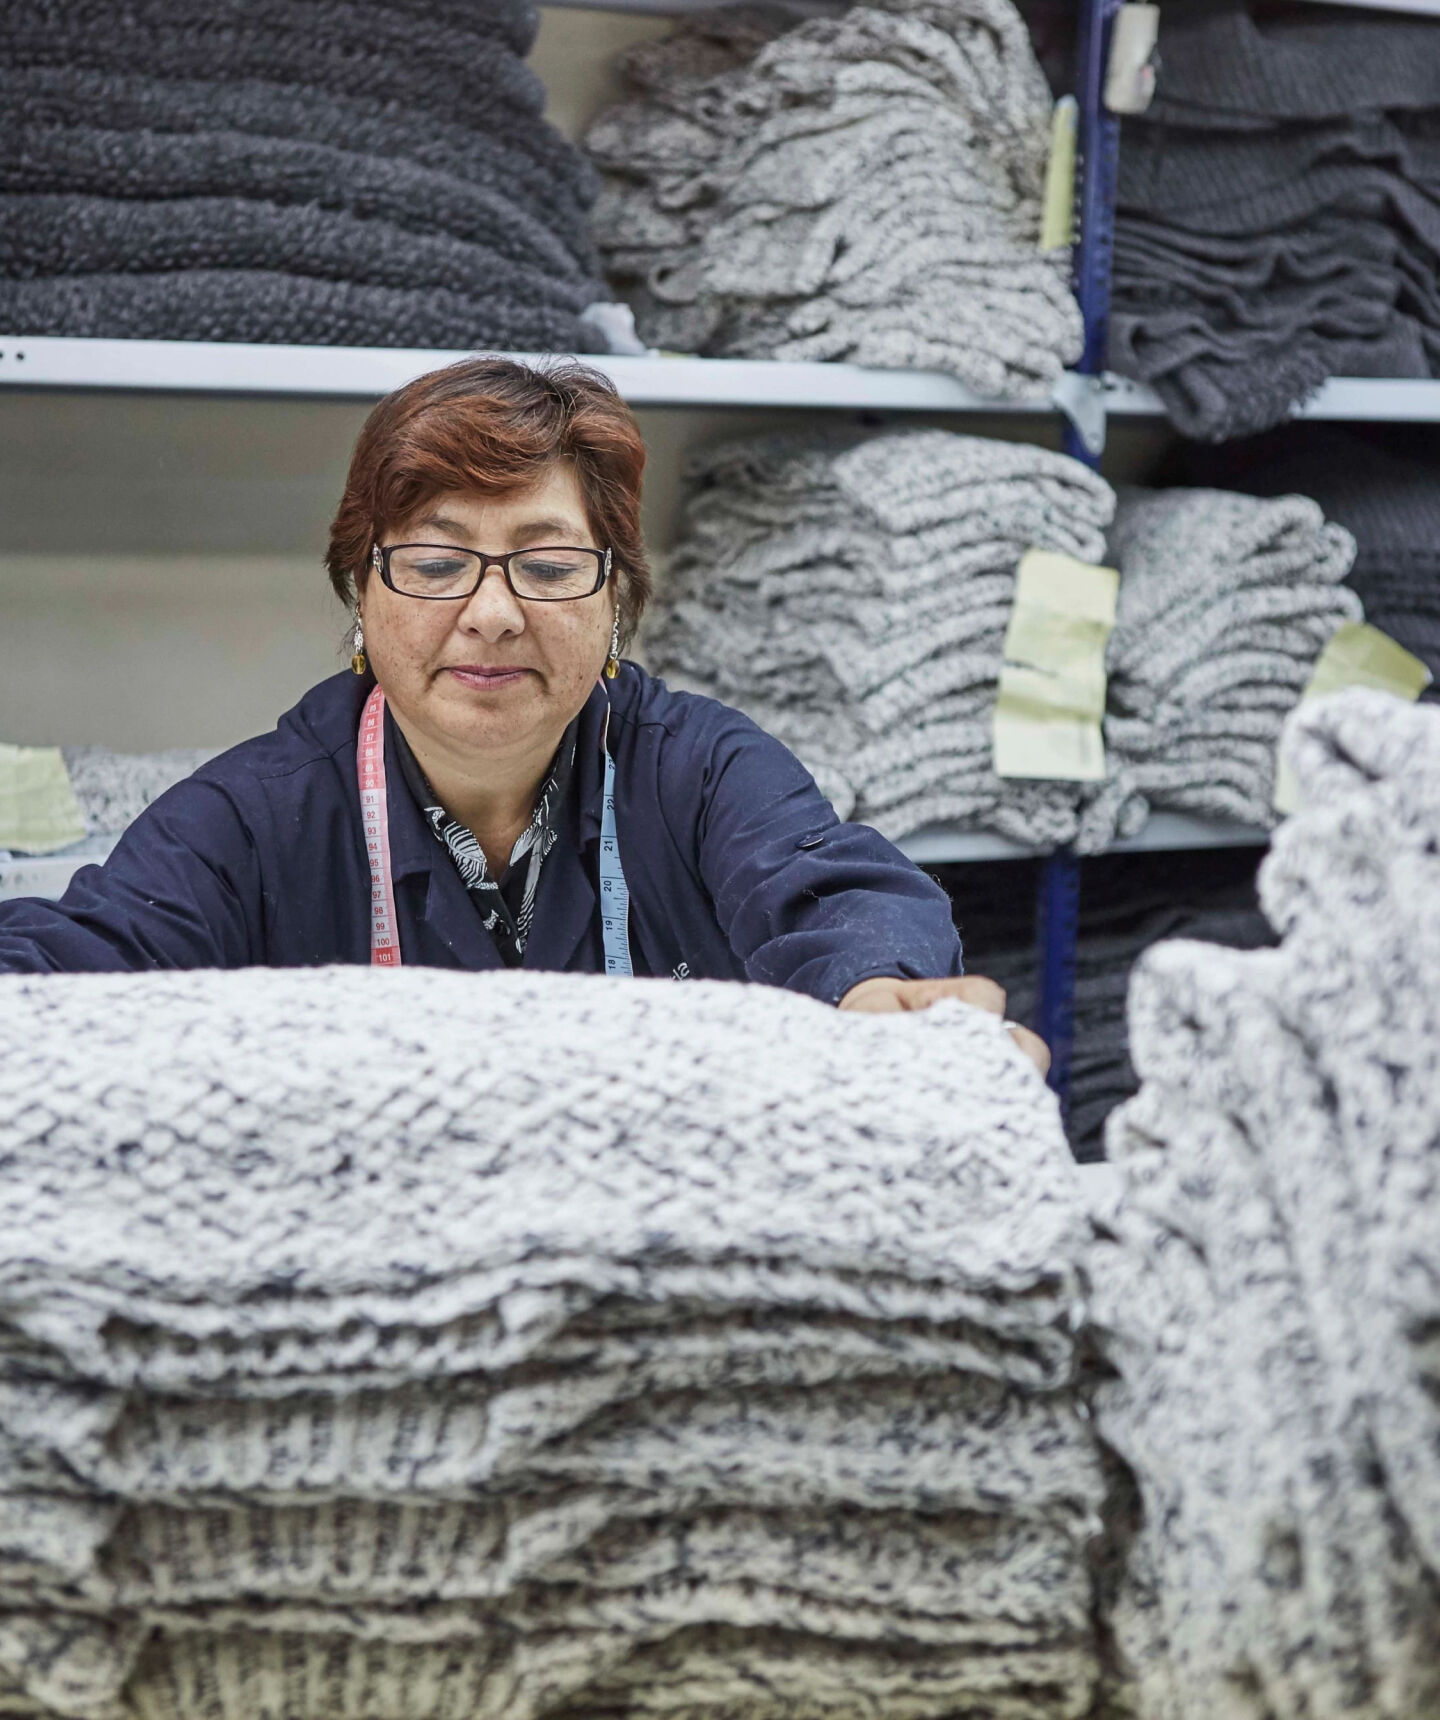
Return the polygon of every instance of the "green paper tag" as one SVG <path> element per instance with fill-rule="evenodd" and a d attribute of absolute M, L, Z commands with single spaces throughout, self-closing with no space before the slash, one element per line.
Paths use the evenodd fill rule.
<path fill-rule="evenodd" d="M 1413 702 L 1433 680 L 1429 667 L 1382 631 L 1368 624 L 1347 622 L 1338 628 L 1322 651 L 1298 703 L 1304 703 L 1355 686 L 1374 688 Z M 1281 755 L 1277 764 L 1273 805 L 1282 815 L 1298 811 L 1304 801 L 1287 761 Z"/>
<path fill-rule="evenodd" d="M 1053 109 L 1050 148 L 1043 194 L 1041 230 L 1039 244 L 1043 252 L 1073 245 L 1074 240 L 1075 216 L 1075 185 L 1078 127 L 1078 102 L 1074 96 L 1064 96 L 1056 102 Z"/>
<path fill-rule="evenodd" d="M 46 853 L 79 841 L 86 833 L 85 823 L 59 748 L 26 748 L 0 743 L 0 849 L 14 849 L 29 853 Z"/>
<path fill-rule="evenodd" d="M 1084 781 L 1103 780 L 1106 772 L 1102 730 L 1106 688 L 1104 653 L 1114 623 L 1119 573 L 1052 552 L 1031 549 L 1022 560 L 1017 574 L 1015 602 L 1007 630 L 994 719 L 994 769 L 1000 777 Z"/>

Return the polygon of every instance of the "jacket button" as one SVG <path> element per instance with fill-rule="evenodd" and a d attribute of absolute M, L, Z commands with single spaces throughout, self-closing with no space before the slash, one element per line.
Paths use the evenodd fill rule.
<path fill-rule="evenodd" d="M 817 832 L 805 836 L 797 841 L 796 846 L 797 850 L 809 850 L 819 847 L 824 840 L 823 833 Z"/>

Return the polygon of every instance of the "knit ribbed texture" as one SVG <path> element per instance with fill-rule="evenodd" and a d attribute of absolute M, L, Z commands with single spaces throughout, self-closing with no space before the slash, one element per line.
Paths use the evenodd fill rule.
<path fill-rule="evenodd" d="M 1440 681 L 1440 492 L 1436 486 L 1432 444 L 1408 445 L 1327 425 L 1307 424 L 1286 427 L 1265 437 L 1222 449 L 1190 448 L 1183 451 L 1176 468 L 1185 481 L 1221 484 L 1263 495 L 1304 494 L 1316 499 L 1328 515 L 1356 538 L 1356 557 L 1346 582 L 1362 599 L 1367 619 L 1424 661 Z M 1425 697 L 1440 696 L 1433 687 Z"/>
<path fill-rule="evenodd" d="M 1275 819 L 1272 803 L 1277 749 L 1284 718 L 1295 706 L 1326 643 L 1342 622 L 1364 619 L 1359 598 L 1341 584 L 1354 556 L 1354 541 L 1342 527 L 1327 522 L 1315 501 L 1296 495 L 1265 501 L 1220 490 L 1122 490 L 1107 552 L 1121 574 L 1117 621 L 1107 652 L 1108 703 L 1104 740 L 1116 781 L 1151 805 L 1268 827 Z"/>
<path fill-rule="evenodd" d="M 1136 1470 L 1143 1506 L 1142 1537 L 1116 1627 L 1133 1657 L 1145 1720 L 1219 1715 L 1415 1717 L 1440 1705 L 1440 1412 L 1435 1393 L 1434 1333 L 1440 1328 L 1440 1069 L 1440 916 L 1440 712 L 1357 690 L 1303 709 L 1289 727 L 1289 753 L 1309 808 L 1282 829 L 1260 875 L 1263 907 L 1284 938 L 1280 949 L 1247 954 L 1169 943 L 1145 958 L 1131 995 L 1131 1038 L 1143 1090 L 1113 1119 L 1107 1144 L 1126 1191 L 1089 1257 L 1095 1335 L 1118 1377 L 1098 1398 L 1099 1429 Z"/>
<path fill-rule="evenodd" d="M 645 638 L 651 665 L 674 681 L 739 706 L 798 753 L 838 809 L 898 838 L 934 821 L 991 829 L 1019 840 L 1096 852 L 1138 827 L 1152 806 L 1269 825 L 1279 730 L 1337 625 L 1363 616 L 1357 596 L 1342 586 L 1354 542 L 1305 498 L 1269 501 L 1206 490 L 1124 491 L 1117 514 L 1110 486 L 1080 463 L 1035 447 L 925 431 L 875 436 L 862 443 L 785 436 L 724 445 L 692 460 L 693 490 Z M 1122 574 L 1116 625 L 1108 647 L 1107 781 L 1098 785 L 1001 780 L 992 773 L 994 705 L 1018 562 L 1031 546 L 1115 565 Z"/>
<path fill-rule="evenodd" d="M 1440 153 L 1435 128 L 1440 109 L 1440 22 L 1325 8 L 1319 15 L 1299 6 L 1265 14 L 1249 0 L 1166 6 L 1156 100 L 1144 116 L 1126 120 L 1122 147 L 1110 355 L 1116 369 L 1155 386 L 1177 426 L 1192 438 L 1214 441 L 1254 433 L 1278 422 L 1330 375 L 1396 377 L 1440 374 Z"/>
<path fill-rule="evenodd" d="M 99 6 L 60 7 L 32 0 L 9 8 L 1 95 L 12 121 L 0 147 L 0 321 L 16 333 L 395 345 L 499 346 L 533 350 L 591 350 L 598 338 L 579 313 L 602 296 L 586 221 L 594 180 L 582 156 L 543 121 L 544 88 L 523 63 L 537 27 L 534 8 L 520 0 L 468 9 L 361 0 L 309 0 L 301 6 L 223 4 L 194 11 L 146 0 L 118 15 Z"/>
<path fill-rule="evenodd" d="M 853 362 L 949 371 L 987 397 L 1041 398 L 1082 348 L 1082 326 L 1068 285 L 1066 253 L 1037 250 L 1051 101 L 1021 17 L 1009 0 L 912 0 L 797 24 L 782 8 L 734 8 L 686 21 L 669 40 L 629 50 L 620 64 L 633 95 L 593 124 L 585 144 L 605 177 L 595 223 L 610 279 L 635 308 L 640 332 L 656 346 L 721 355 Z"/>
<path fill-rule="evenodd" d="M 0 981 L 0 1700 L 76 1719 L 485 1715 L 900 1715 L 929 1720 L 977 1707 L 1018 1720 L 1087 1714 L 1100 1676 L 1088 1555 L 1107 1485 L 1075 1384 L 1074 1328 L 1081 1207 L 1053 1100 L 996 1019 L 951 1003 L 917 1018 L 847 1016 L 778 990 L 509 973 L 484 976 L 325 970 Z"/>
<path fill-rule="evenodd" d="M 993 709 L 1018 562 L 1026 549 L 1038 546 L 1098 562 L 1114 503 L 1110 486 L 1081 463 L 1037 447 L 925 431 L 874 436 L 861 443 L 787 436 L 735 443 L 702 453 L 690 465 L 694 487 L 646 635 L 648 657 L 659 673 L 741 707 L 795 750 L 839 809 L 897 837 L 929 822 L 955 820 L 1042 844 L 1076 840 L 1087 793 L 1075 784 L 1002 781 L 992 771 Z M 1114 834 L 1115 813 L 1109 799 L 1092 821 L 1100 843 Z"/>
<path fill-rule="evenodd" d="M 1129 1057 L 1126 1006 L 1131 971 L 1143 952 L 1162 940 L 1179 937 L 1237 948 L 1263 947 L 1275 940 L 1253 897 L 1253 873 L 1259 851 L 1242 850 L 1220 855 L 1160 853 L 1113 856 L 1087 864 L 1082 877 L 1074 995 L 1075 1040 L 1072 1057 L 1068 1132 L 1076 1158 L 1083 1163 L 1103 1159 L 1103 1134 L 1107 1118 L 1139 1085 Z M 1037 962 L 1033 907 L 1011 877 L 1008 862 L 979 867 L 968 865 L 949 876 L 965 935 L 967 965 L 999 982 L 1008 992 L 1007 1015 L 1035 1026 Z"/>

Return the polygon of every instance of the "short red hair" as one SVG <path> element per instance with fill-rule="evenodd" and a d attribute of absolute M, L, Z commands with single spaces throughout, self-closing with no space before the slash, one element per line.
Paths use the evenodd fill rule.
<path fill-rule="evenodd" d="M 343 494 L 331 528 L 325 563 L 336 594 L 349 605 L 368 572 L 372 545 L 400 526 L 441 493 L 461 490 L 493 495 L 530 487 L 557 461 L 573 463 L 596 544 L 613 550 L 624 638 L 630 640 L 650 597 L 651 580 L 640 520 L 645 448 L 636 418 L 607 377 L 570 360 L 542 369 L 501 358 L 473 358 L 420 377 L 382 399 L 368 416 L 355 446 Z"/>

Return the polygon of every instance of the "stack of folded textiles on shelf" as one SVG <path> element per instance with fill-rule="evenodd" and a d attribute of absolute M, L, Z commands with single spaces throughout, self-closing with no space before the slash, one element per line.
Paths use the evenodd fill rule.
<path fill-rule="evenodd" d="M 668 39 L 631 48 L 620 64 L 634 95 L 593 123 L 585 144 L 605 178 L 595 223 L 611 282 L 636 311 L 639 331 L 654 346 L 734 357 L 825 360 L 949 371 L 985 397 L 1043 397 L 1081 350 L 1084 330 L 1068 282 L 1068 249 L 1040 252 L 1041 206 L 1052 102 L 1022 19 L 1009 0 L 899 0 L 800 23 L 784 6 L 728 9 L 688 20 Z"/>
<path fill-rule="evenodd" d="M 925 1720 L 967 1711 L 1027 1720 L 1088 1714 L 1100 1678 L 1090 1558 L 1107 1484 L 1078 1391 L 1074 1327 L 1082 1210 L 1052 1097 L 995 1018 L 951 1002 L 920 1018 L 847 1016 L 778 989 L 516 974 L 478 976 L 333 970 L 0 979 L 0 1698 L 9 1713 L 231 1720 L 267 1713 L 344 1720 L 739 1713 L 751 1720 L 870 1713 Z"/>
<path fill-rule="evenodd" d="M 1301 696 L 1320 653 L 1341 623 L 1365 619 L 1360 599 L 1342 583 L 1354 557 L 1354 540 L 1306 496 L 1259 499 L 1216 489 L 1121 490 L 1109 542 L 1109 556 L 1121 575 L 1116 625 L 1107 650 L 1108 689 L 1104 739 L 1111 770 L 1128 795 L 1157 807 L 1265 827 L 1276 821 L 1272 806 L 1277 749 L 1284 720 Z"/>
<path fill-rule="evenodd" d="M 1082 879 L 1074 997 L 1075 1031 L 1068 1130 L 1075 1156 L 1081 1163 L 1101 1160 L 1106 1119 L 1138 1086 L 1128 1051 L 1126 1007 L 1131 972 L 1144 951 L 1165 938 L 1182 938 L 1248 950 L 1273 943 L 1273 933 L 1254 901 L 1255 849 L 1107 856 L 1087 862 Z M 1035 1025 L 1036 947 L 1031 912 L 1033 893 L 1006 877 L 1014 863 L 982 867 L 960 866 L 945 874 L 965 939 L 967 969 L 996 979 L 1008 992 L 1007 1015 Z M 1005 913 L 1003 898 L 1026 909 L 1020 916 Z"/>
<path fill-rule="evenodd" d="M 1300 493 L 1311 497 L 1356 539 L 1356 556 L 1346 582 L 1363 601 L 1367 619 L 1423 661 L 1440 681 L 1440 488 L 1436 481 L 1436 439 L 1432 430 L 1409 426 L 1361 433 L 1331 425 L 1297 424 L 1218 449 L 1187 445 L 1176 450 L 1172 464 L 1177 481 L 1217 484 L 1266 496 Z M 1440 697 L 1433 685 L 1427 697 Z"/>
<path fill-rule="evenodd" d="M 1357 690 L 1303 709 L 1289 730 L 1290 755 L 1307 807 L 1283 829 L 1261 871 L 1261 902 L 1283 939 L 1278 949 L 1243 953 L 1170 942 L 1145 958 L 1131 997 L 1132 1042 L 1143 1089 L 1111 1122 L 1107 1145 L 1123 1189 L 1089 1255 L 1091 1333 L 1115 1374 L 1096 1399 L 1098 1430 L 1135 1471 L 1142 1514 L 1114 1622 L 1138 1681 L 1134 1710 L 1145 1720 L 1209 1720 L 1217 1714 L 1339 1716 L 1402 1720 L 1440 1712 L 1440 1428 L 1436 1336 L 1440 1329 L 1440 1086 L 1440 711 Z"/>
<path fill-rule="evenodd" d="M 1032 446 L 926 431 L 880 435 L 861 442 L 794 437 L 749 440 L 701 453 L 691 464 L 693 489 L 645 640 L 651 666 L 677 683 L 736 705 L 797 752 L 840 811 L 897 838 L 936 821 L 991 829 L 1021 841 L 1097 851 L 1138 827 L 1152 806 L 1269 826 L 1279 730 L 1337 625 L 1363 616 L 1358 598 L 1342 585 L 1354 543 L 1305 498 L 1272 500 L 1200 490 L 1121 493 L 1076 460 Z M 1019 560 L 1032 546 L 1114 565 L 1121 575 L 1116 626 L 1108 644 L 1107 780 L 1097 784 L 997 779 L 992 768 L 994 707 Z"/>
<path fill-rule="evenodd" d="M 604 350 L 605 342 L 580 314 L 604 296 L 588 229 L 595 177 L 580 152 L 544 121 L 545 90 L 523 61 L 536 35 L 538 11 L 526 0 L 218 0 L 138 0 L 122 8 L 15 0 L 5 8 L 0 94 L 8 118 L 0 146 L 0 324 L 8 333 L 359 345 Z"/>
<path fill-rule="evenodd" d="M 926 431 L 876 436 L 861 442 L 800 437 L 753 439 L 702 452 L 691 464 L 694 487 L 645 638 L 648 660 L 659 674 L 740 707 L 799 754 L 842 815 L 867 821 L 892 838 L 945 819 L 986 826 L 1023 841 L 1053 844 L 1075 840 L 1086 796 L 1080 784 L 1002 781 L 992 772 L 992 717 L 1018 563 L 1027 548 L 1040 547 L 1099 562 L 1115 499 L 1105 481 L 1076 460 L 1033 446 Z"/>
<path fill-rule="evenodd" d="M 59 749 L 78 825 L 83 823 L 83 835 L 58 847 L 52 840 L 40 848 L 16 842 L 7 843 L 4 827 L 0 827 L 0 890 L 4 887 L 7 857 L 39 852 L 72 858 L 78 863 L 105 858 L 121 833 L 156 799 L 215 755 L 215 749 L 174 749 L 145 754 L 127 754 L 96 746 L 73 746 Z"/>
<path fill-rule="evenodd" d="M 1146 115 L 1124 122 L 1109 359 L 1114 369 L 1153 386 L 1184 434 L 1208 441 L 1249 434 L 1276 424 L 1329 375 L 1423 377 L 1440 373 L 1440 87 L 1440 21 L 1304 6 L 1269 7 L 1256 0 L 1187 0 L 1164 8 L 1157 95 Z"/>

